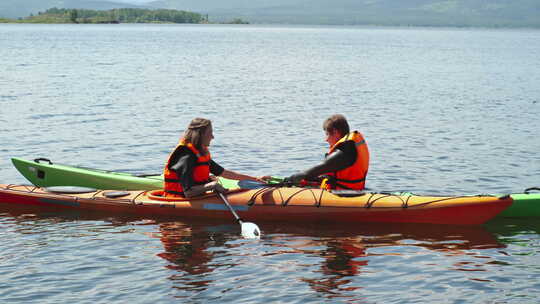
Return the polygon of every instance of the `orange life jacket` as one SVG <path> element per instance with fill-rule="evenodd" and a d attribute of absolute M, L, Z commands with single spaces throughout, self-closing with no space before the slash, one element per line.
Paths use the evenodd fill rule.
<path fill-rule="evenodd" d="M 169 169 L 170 162 L 172 157 L 179 148 L 186 147 L 194 153 L 197 158 L 195 166 L 193 169 L 193 174 L 192 178 L 196 185 L 206 184 L 209 180 L 210 174 L 210 169 L 209 164 L 211 157 L 209 151 L 206 155 L 202 155 L 191 143 L 186 143 L 182 141 L 173 151 L 170 155 L 164 169 L 164 188 L 165 196 L 184 196 L 184 190 L 180 181 L 179 177 L 175 171 Z"/>
<path fill-rule="evenodd" d="M 368 172 L 369 164 L 369 152 L 366 141 L 360 132 L 355 131 L 346 135 L 330 148 L 328 155 L 330 155 L 336 148 L 340 144 L 346 141 L 350 140 L 354 141 L 356 149 L 357 157 L 354 164 L 342 170 L 325 174 L 330 177 L 324 179 L 321 184 L 321 188 L 329 190 L 336 189 L 342 189 L 363 190 L 365 187 L 365 180 Z"/>

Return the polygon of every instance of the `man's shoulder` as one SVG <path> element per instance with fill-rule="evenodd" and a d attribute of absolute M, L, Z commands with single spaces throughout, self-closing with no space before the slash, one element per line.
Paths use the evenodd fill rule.
<path fill-rule="evenodd" d="M 345 152 L 347 151 L 345 150 L 355 150 L 355 142 L 352 140 L 346 140 L 339 144 L 336 148 Z"/>

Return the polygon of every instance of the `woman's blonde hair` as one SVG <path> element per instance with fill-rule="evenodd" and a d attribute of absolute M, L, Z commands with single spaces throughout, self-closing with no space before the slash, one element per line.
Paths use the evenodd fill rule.
<path fill-rule="evenodd" d="M 202 139 L 207 129 L 211 126 L 211 122 L 209 119 L 201 118 L 194 118 L 190 123 L 184 133 L 183 138 L 184 143 L 191 143 L 201 154 L 206 155 L 207 151 L 202 146 Z"/>

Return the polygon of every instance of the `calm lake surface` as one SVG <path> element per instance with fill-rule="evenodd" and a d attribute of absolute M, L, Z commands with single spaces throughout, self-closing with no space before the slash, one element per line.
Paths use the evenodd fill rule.
<path fill-rule="evenodd" d="M 228 169 L 255 175 L 288 175 L 319 162 L 327 149 L 321 122 L 332 113 L 345 113 L 352 127 L 365 133 L 372 157 L 367 187 L 374 191 L 406 190 L 421 194 L 447 194 L 516 193 L 540 184 L 540 30 L 464 29 L 183 25 L 28 25 L 0 24 L 0 183 L 27 183 L 11 165 L 10 157 L 34 158 L 47 157 L 54 162 L 138 173 L 158 173 L 188 122 L 196 115 L 213 119 L 215 138 L 211 147 L 214 159 Z M 144 218 L 107 214 L 0 207 L 0 303 L 441 303 L 539 303 L 540 297 L 540 218 L 494 220 L 480 227 L 424 225 L 339 225 L 304 225 L 296 223 L 257 223 L 265 235 L 258 241 L 242 239 L 234 222 L 214 222 L 169 218 Z"/>

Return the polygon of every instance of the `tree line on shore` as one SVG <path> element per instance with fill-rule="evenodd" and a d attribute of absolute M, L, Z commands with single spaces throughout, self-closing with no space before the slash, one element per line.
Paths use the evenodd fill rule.
<path fill-rule="evenodd" d="M 0 21 L 22 23 L 117 23 L 209 23 L 208 16 L 193 12 L 179 10 L 165 9 L 155 9 L 123 8 L 107 10 L 72 9 L 58 8 L 54 7 L 46 10 L 45 12 L 40 12 L 36 15 L 31 15 L 27 17 L 16 20 L 4 19 L 0 19 Z M 239 23 L 244 24 L 248 23 L 238 18 L 228 23 Z"/>

